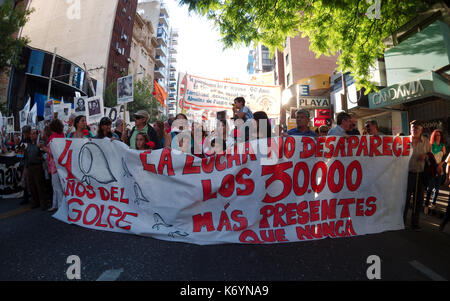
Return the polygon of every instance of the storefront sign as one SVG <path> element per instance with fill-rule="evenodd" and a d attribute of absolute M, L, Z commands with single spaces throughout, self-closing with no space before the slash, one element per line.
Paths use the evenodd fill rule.
<path fill-rule="evenodd" d="M 315 118 L 320 118 L 324 119 L 331 118 L 331 110 L 329 109 L 317 109 L 319 110 L 315 110 Z"/>
<path fill-rule="evenodd" d="M 314 127 L 319 127 L 323 125 L 329 126 L 329 128 L 332 124 L 332 120 L 328 118 L 314 118 Z"/>
<path fill-rule="evenodd" d="M 413 99 L 424 95 L 431 92 L 427 90 L 427 86 L 425 81 L 419 80 L 403 84 L 399 84 L 388 87 L 384 89 L 377 93 L 373 93 L 369 95 L 369 107 L 372 108 L 380 107 L 397 104 L 409 101 Z"/>
<path fill-rule="evenodd" d="M 298 99 L 298 104 L 300 108 L 311 108 L 318 109 L 323 108 L 325 109 L 330 107 L 330 98 L 326 96 L 300 96 L 299 94 Z"/>

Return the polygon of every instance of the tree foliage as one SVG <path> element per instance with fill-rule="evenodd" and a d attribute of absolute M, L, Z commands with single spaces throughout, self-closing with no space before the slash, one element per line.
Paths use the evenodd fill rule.
<path fill-rule="evenodd" d="M 274 53 L 276 49 L 283 50 L 283 44 L 287 37 L 293 37 L 301 33 L 303 37 L 308 37 L 310 41 L 310 49 L 318 56 L 323 55 L 330 56 L 338 54 L 338 70 L 352 73 L 359 88 L 366 87 L 367 93 L 375 87 L 369 80 L 369 68 L 376 60 L 383 55 L 385 48 L 384 40 L 398 28 L 416 16 L 418 12 L 422 11 L 439 1 L 427 0 L 317 0 L 179 0 L 180 5 L 187 5 L 189 10 L 211 19 L 219 29 L 225 48 L 236 46 L 249 46 L 251 42 L 264 44 Z M 379 11 L 376 10 L 376 3 L 380 3 Z M 378 14 L 379 18 L 374 17 Z"/>
<path fill-rule="evenodd" d="M 151 76 L 147 76 L 139 80 L 135 80 L 134 85 L 134 101 L 127 104 L 127 109 L 131 115 L 140 110 L 146 110 L 150 115 L 150 121 L 148 121 L 152 123 L 158 120 L 165 120 L 165 117 L 160 115 L 159 112 L 161 105 L 153 94 L 153 82 Z M 106 87 L 104 94 L 104 105 L 107 107 L 113 107 L 117 105 L 117 83 L 113 82 Z"/>
<path fill-rule="evenodd" d="M 32 12 L 32 10 L 27 10 L 19 8 L 14 9 L 13 1 L 6 1 L 0 5 L 0 74 L 6 71 L 9 66 L 19 66 L 20 57 L 18 55 L 21 51 L 22 47 L 26 46 L 30 41 L 25 37 L 16 38 L 16 35 L 20 29 L 20 28 L 24 26 L 28 19 L 28 17 Z"/>

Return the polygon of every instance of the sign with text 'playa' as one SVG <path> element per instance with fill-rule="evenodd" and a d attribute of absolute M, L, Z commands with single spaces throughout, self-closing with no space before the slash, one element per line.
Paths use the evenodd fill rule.
<path fill-rule="evenodd" d="M 232 105 L 236 97 L 244 97 L 246 101 L 246 105 L 252 112 L 261 111 L 265 111 L 270 118 L 278 118 L 280 114 L 281 86 L 267 86 L 208 79 L 196 76 L 183 74 L 179 77 L 184 80 L 180 86 L 178 98 L 180 110 L 205 110 L 217 112 L 227 110 L 232 117 Z"/>
<path fill-rule="evenodd" d="M 106 139 L 75 139 L 71 140 L 54 139 L 51 144 L 65 196 L 63 204 L 54 216 L 61 221 L 93 229 L 148 236 L 160 239 L 198 244 L 239 243 L 281 243 L 330 238 L 347 237 L 403 229 L 403 209 L 407 183 L 408 163 L 412 152 L 410 137 L 374 136 L 352 136 L 348 137 L 293 137 L 253 140 L 230 149 L 226 153 L 203 158 L 199 158 L 168 148 L 151 152 L 131 150 L 123 143 Z"/>

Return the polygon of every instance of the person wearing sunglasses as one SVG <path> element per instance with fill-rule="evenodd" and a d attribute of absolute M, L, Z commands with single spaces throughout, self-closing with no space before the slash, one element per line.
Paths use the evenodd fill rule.
<path fill-rule="evenodd" d="M 150 117 L 148 113 L 144 110 L 140 110 L 133 114 L 135 121 L 135 127 L 131 131 L 130 135 L 128 139 L 128 145 L 133 149 L 137 149 L 136 144 L 136 137 L 138 133 L 143 133 L 147 134 L 150 139 L 155 145 L 154 149 L 156 150 L 162 148 L 160 141 L 157 134 L 155 130 L 148 122 Z"/>

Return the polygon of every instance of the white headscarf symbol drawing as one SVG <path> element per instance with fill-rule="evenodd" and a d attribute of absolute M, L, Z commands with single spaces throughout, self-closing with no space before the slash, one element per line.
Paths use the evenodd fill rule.
<path fill-rule="evenodd" d="M 93 179 L 102 184 L 108 184 L 117 181 L 111 171 L 107 160 L 105 155 L 98 145 L 90 142 L 83 145 L 81 149 L 79 154 L 78 161 L 80 169 L 84 176 L 81 181 L 83 183 L 91 184 L 91 180 Z M 95 165 L 93 164 L 95 159 Z"/>

